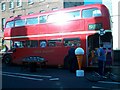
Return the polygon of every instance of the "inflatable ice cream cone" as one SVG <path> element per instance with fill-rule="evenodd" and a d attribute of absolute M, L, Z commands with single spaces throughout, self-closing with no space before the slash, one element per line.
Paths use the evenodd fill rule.
<path fill-rule="evenodd" d="M 81 69 L 82 63 L 82 61 L 83 55 L 76 55 L 78 64 L 79 69 Z"/>
<path fill-rule="evenodd" d="M 76 48 L 75 53 L 75 54 L 77 58 L 79 70 L 81 69 L 83 56 L 84 54 L 84 50 L 83 49 L 79 47 L 80 48 Z"/>

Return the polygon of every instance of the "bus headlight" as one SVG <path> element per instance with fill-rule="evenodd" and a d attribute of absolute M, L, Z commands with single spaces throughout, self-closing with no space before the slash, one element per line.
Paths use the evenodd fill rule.
<path fill-rule="evenodd" d="M 102 23 L 97 23 L 95 24 L 89 24 L 88 27 L 89 30 L 100 30 L 102 27 Z"/>

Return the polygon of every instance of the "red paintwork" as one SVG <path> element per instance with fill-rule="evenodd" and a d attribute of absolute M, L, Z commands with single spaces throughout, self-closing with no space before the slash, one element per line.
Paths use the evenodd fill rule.
<path fill-rule="evenodd" d="M 38 37 L 38 36 L 30 38 L 29 37 L 25 38 L 17 38 L 17 37 L 11 40 L 41 40 L 46 39 L 46 40 L 58 38 L 63 38 L 78 37 L 82 40 L 82 44 L 81 46 L 85 51 L 85 56 L 86 54 L 86 36 L 90 35 L 89 33 L 74 35 L 64 35 L 58 34 L 60 33 L 75 32 L 82 31 L 80 32 L 87 31 L 88 31 L 88 24 L 101 23 L 103 23 L 103 28 L 108 30 L 109 29 L 110 31 L 110 25 L 109 14 L 108 10 L 104 5 L 100 4 L 92 4 L 94 5 L 79 6 L 71 8 L 64 9 L 55 11 L 52 11 L 44 13 L 40 14 L 42 13 L 31 15 L 18 17 L 12 18 L 7 21 L 8 22 L 12 20 L 23 19 L 31 17 L 34 17 L 43 15 L 47 15 L 62 11 L 62 12 L 66 12 L 71 11 L 78 10 L 82 11 L 83 9 L 92 8 L 97 8 L 101 10 L 102 14 L 103 15 L 99 17 L 95 17 L 83 19 L 81 16 L 81 19 L 75 20 L 67 21 L 65 25 L 58 25 L 55 23 L 49 23 L 33 25 L 25 26 L 21 27 L 9 28 L 5 28 L 4 31 L 4 38 L 9 37 L 10 41 L 11 39 L 11 37 L 19 36 L 36 35 L 50 34 L 54 34 L 59 33 L 57 34 L 59 35 L 55 36 L 54 35 L 50 36 Z M 27 56 L 34 55 L 32 56 L 36 55 L 44 57 L 48 62 L 49 65 L 63 65 L 63 60 L 65 55 L 66 55 L 69 48 L 70 47 L 66 47 L 63 46 L 59 47 L 56 48 L 54 47 L 38 48 L 17 48 L 15 53 L 12 54 L 13 62 L 18 64 L 21 63 L 21 59 Z M 86 58 L 84 55 L 84 59 L 83 63 L 85 66 L 86 62 Z"/>
<path fill-rule="evenodd" d="M 109 29 L 110 31 L 110 26 L 109 13 L 107 9 L 104 5 L 100 4 L 96 4 L 92 5 L 80 6 L 66 9 L 55 11 L 50 12 L 42 14 L 37 14 L 25 16 L 17 17 L 13 18 L 8 20 L 7 22 L 12 20 L 23 19 L 33 17 L 37 17 L 43 15 L 47 15 L 59 12 L 65 12 L 77 10 L 81 10 L 82 11 L 83 9 L 92 8 L 94 7 L 95 9 L 95 7 L 101 10 L 102 14 L 102 16 L 100 17 L 94 17 L 90 18 L 82 19 L 82 16 L 81 19 L 68 21 L 67 21 L 65 25 L 58 25 L 55 23 L 38 24 L 36 25 L 29 25 L 21 27 L 9 28 L 5 28 L 4 31 L 4 37 L 8 37 L 21 36 L 31 35 L 44 34 L 56 33 L 67 32 L 84 31 L 82 30 L 87 31 L 88 29 L 88 24 L 101 23 L 103 23 L 103 27 L 106 31 L 107 28 L 107 30 Z"/>

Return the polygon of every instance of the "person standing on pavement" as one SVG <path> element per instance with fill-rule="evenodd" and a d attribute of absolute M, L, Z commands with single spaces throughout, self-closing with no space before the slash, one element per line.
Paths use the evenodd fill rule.
<path fill-rule="evenodd" d="M 95 55 L 95 51 L 91 49 L 90 45 L 88 48 L 88 61 L 89 59 L 88 65 L 91 66 L 92 66 L 94 57 Z"/>
<path fill-rule="evenodd" d="M 72 44 L 68 52 L 69 56 L 70 66 L 69 70 L 70 68 L 70 72 L 75 72 L 78 68 L 77 58 L 76 58 L 74 45 Z"/>
<path fill-rule="evenodd" d="M 78 68 L 77 59 L 75 54 L 75 50 L 74 45 L 73 43 L 70 47 L 70 49 L 68 51 L 68 55 L 65 57 L 64 62 L 65 66 L 63 66 L 71 71 L 69 72 L 75 72 Z"/>
<path fill-rule="evenodd" d="M 107 52 L 105 52 L 103 48 L 103 44 L 100 44 L 98 50 L 97 49 L 98 55 L 98 73 L 102 76 L 104 76 L 105 65 L 106 61 L 106 56 Z"/>

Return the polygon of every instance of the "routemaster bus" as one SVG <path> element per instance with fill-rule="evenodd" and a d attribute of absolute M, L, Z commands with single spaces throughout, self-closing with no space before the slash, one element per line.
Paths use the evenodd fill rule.
<path fill-rule="evenodd" d="M 99 4 L 93 4 L 91 5 L 87 5 L 79 6 L 53 11 L 23 16 L 15 17 L 8 19 L 6 22 L 4 30 L 4 40 L 10 41 L 10 48 L 3 56 L 3 61 L 7 64 L 13 63 L 20 64 L 21 64 L 23 59 L 26 57 L 33 56 L 31 57 L 37 56 L 41 57 L 48 61 L 47 64 L 49 65 L 53 65 L 62 66 L 68 61 L 64 61 L 65 56 L 68 54 L 68 51 L 72 45 L 74 48 L 81 47 L 84 49 L 85 53 L 83 58 L 83 62 L 82 66 L 84 67 L 93 66 L 98 62 L 95 60 L 95 55 L 95 49 L 98 48 L 99 44 L 102 43 L 104 44 L 104 49 L 108 51 L 107 60 L 108 64 L 112 64 L 112 38 L 110 20 L 109 12 L 105 5 Z M 94 51 L 90 56 L 89 54 L 93 51 Z"/>

